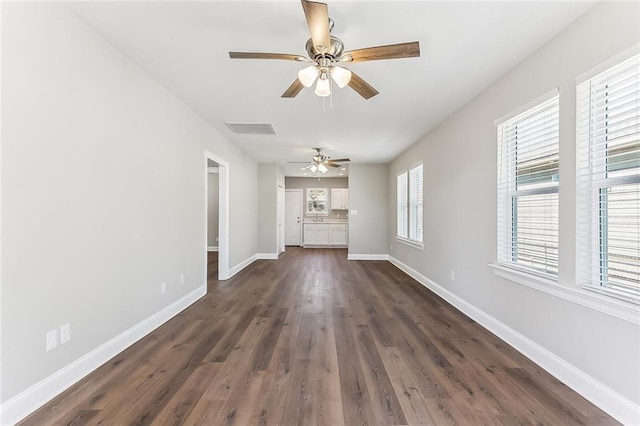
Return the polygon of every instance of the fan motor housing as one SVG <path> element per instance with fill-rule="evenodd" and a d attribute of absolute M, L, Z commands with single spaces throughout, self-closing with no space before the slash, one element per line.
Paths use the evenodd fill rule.
<path fill-rule="evenodd" d="M 335 60 L 339 59 L 342 55 L 344 50 L 344 45 L 342 41 L 336 37 L 330 35 L 331 46 L 324 54 L 324 56 L 327 56 Z M 306 43 L 305 47 L 308 54 L 310 58 L 315 59 L 321 58 L 323 55 L 322 53 L 317 52 L 311 38 Z"/>

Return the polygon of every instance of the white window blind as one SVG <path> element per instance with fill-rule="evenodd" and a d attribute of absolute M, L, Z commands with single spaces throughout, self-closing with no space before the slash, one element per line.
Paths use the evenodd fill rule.
<path fill-rule="evenodd" d="M 397 237 L 408 238 L 408 173 L 405 171 L 397 176 Z"/>
<path fill-rule="evenodd" d="M 640 55 L 636 55 L 578 85 L 577 90 L 577 278 L 579 284 L 622 298 L 640 301 Z"/>
<path fill-rule="evenodd" d="M 554 96 L 497 125 L 498 141 L 498 262 L 504 264 L 551 276 L 557 276 L 558 270 L 558 187 L 559 165 L 559 99 L 556 91 Z"/>
<path fill-rule="evenodd" d="M 418 242 L 423 242 L 423 165 L 421 164 L 409 170 L 409 176 L 409 239 Z"/>

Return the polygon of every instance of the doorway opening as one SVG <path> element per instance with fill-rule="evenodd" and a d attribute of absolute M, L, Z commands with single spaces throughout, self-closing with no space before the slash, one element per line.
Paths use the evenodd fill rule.
<path fill-rule="evenodd" d="M 226 280 L 229 276 L 229 176 L 229 165 L 224 159 L 205 151 L 205 194 L 206 198 L 205 243 L 206 256 L 205 261 L 205 276 L 207 280 L 216 276 L 218 280 Z"/>

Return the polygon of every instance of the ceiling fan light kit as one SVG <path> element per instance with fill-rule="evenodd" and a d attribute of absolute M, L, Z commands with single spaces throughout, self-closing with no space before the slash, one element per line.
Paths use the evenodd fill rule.
<path fill-rule="evenodd" d="M 327 4 L 313 1 L 301 0 L 311 37 L 306 43 L 305 47 L 309 60 L 300 55 L 275 53 L 247 52 L 229 52 L 230 58 L 235 59 L 274 59 L 289 60 L 315 63 L 297 72 L 298 77 L 282 95 L 283 98 L 293 98 L 305 87 L 310 88 L 316 81 L 316 87 L 314 92 L 317 96 L 324 97 L 331 95 L 331 78 L 340 89 L 349 86 L 365 99 L 376 96 L 379 92 L 356 74 L 349 70 L 335 64 L 346 62 L 360 62 L 389 59 L 420 57 L 419 41 L 389 45 L 377 46 L 344 52 L 344 44 L 340 39 L 329 34 L 335 24 L 328 16 L 328 9 Z"/>
<path fill-rule="evenodd" d="M 324 97 L 331 95 L 330 81 L 326 72 L 321 72 L 316 85 L 316 88 L 314 92 L 317 96 Z"/>
<path fill-rule="evenodd" d="M 311 87 L 319 75 L 319 71 L 317 66 L 313 65 L 303 69 L 298 72 L 298 80 L 307 88 Z"/>
<path fill-rule="evenodd" d="M 350 162 L 350 158 L 331 159 L 331 157 L 322 154 L 322 148 L 314 148 L 317 154 L 311 157 L 311 164 L 307 166 L 300 169 L 301 170 L 309 170 L 313 173 L 319 172 L 323 174 L 328 172 L 328 167 L 338 168 L 342 168 L 342 170 L 345 170 L 340 163 L 346 162 Z"/>
<path fill-rule="evenodd" d="M 343 88 L 347 86 L 351 79 L 352 73 L 351 71 L 345 68 L 339 67 L 332 67 L 330 71 L 331 76 L 338 86 L 339 88 Z"/>

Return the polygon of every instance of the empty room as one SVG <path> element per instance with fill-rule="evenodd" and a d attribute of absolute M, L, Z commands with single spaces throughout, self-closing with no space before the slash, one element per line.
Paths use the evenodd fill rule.
<path fill-rule="evenodd" d="M 640 425 L 640 4 L 636 1 L 241 1 L 0 1 L 0 425 L 618 425 Z"/>

